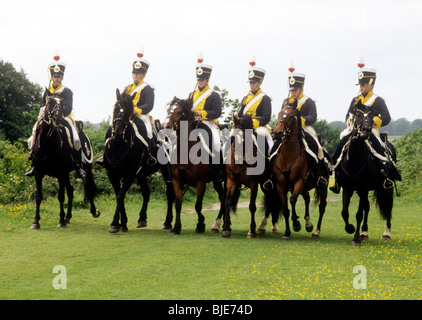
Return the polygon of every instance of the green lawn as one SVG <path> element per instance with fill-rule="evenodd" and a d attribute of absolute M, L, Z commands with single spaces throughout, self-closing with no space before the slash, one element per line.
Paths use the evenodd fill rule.
<path fill-rule="evenodd" d="M 290 241 L 281 241 L 282 234 L 271 234 L 269 225 L 266 235 L 247 240 L 250 214 L 246 208 L 240 208 L 236 216 L 232 216 L 232 237 L 225 240 L 220 234 L 210 234 L 209 230 L 217 214 L 216 210 L 204 210 L 207 227 L 205 234 L 195 234 L 196 216 L 192 209 L 193 203 L 183 203 L 182 232 L 180 236 L 171 236 L 161 228 L 165 215 L 165 200 L 152 200 L 148 216 L 148 228 L 135 229 L 141 201 L 135 196 L 127 198 L 127 209 L 129 216 L 129 233 L 110 234 L 108 230 L 114 211 L 114 196 L 101 196 L 96 203 L 103 215 L 95 220 L 80 203 L 82 196 L 78 195 L 71 224 L 66 228 L 58 230 L 58 206 L 56 198 L 43 202 L 42 209 L 41 230 L 30 230 L 36 205 L 0 205 L 0 299 L 141 299 L 156 300 L 179 299 L 195 300 L 220 299 L 422 299 L 421 248 L 422 206 L 419 202 L 396 198 L 393 214 L 391 242 L 380 240 L 385 224 L 373 206 L 369 220 L 369 241 L 358 247 L 351 247 L 352 235 L 346 234 L 340 213 L 341 201 L 329 201 L 320 239 L 312 239 L 304 229 L 304 221 L 301 216 L 302 230 L 297 233 L 293 232 Z M 57 264 L 66 268 L 66 289 L 54 289 L 53 280 L 61 274 L 52 272 Z M 354 289 L 354 279 L 365 275 L 363 271 L 353 272 L 355 266 L 363 266 L 366 273 L 366 289 Z M 316 208 L 311 208 L 311 219 L 315 226 L 317 221 Z M 356 195 L 350 211 L 356 212 Z M 206 202 L 205 208 L 210 208 L 214 198 Z M 284 232 L 284 222 L 280 220 L 280 230 Z M 261 221 L 262 213 L 258 213 L 257 222 Z M 298 209 L 303 212 L 302 202 Z"/>

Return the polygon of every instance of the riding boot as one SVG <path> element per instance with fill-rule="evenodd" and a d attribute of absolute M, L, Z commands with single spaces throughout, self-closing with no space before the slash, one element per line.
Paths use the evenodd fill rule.
<path fill-rule="evenodd" d="M 340 189 L 341 189 L 340 185 L 338 183 L 337 178 L 335 178 L 335 182 L 333 186 L 328 188 L 333 192 L 333 193 L 338 194 L 340 193 Z M 336 177 L 336 174 L 335 175 Z"/>
<path fill-rule="evenodd" d="M 328 180 L 324 177 L 329 175 L 329 174 L 328 170 L 324 161 L 324 159 L 320 160 L 317 166 L 317 177 L 318 175 L 317 185 L 318 187 L 323 188 L 327 186 L 328 184 Z"/>
<path fill-rule="evenodd" d="M 96 160 L 96 164 L 101 166 L 104 167 L 105 165 L 104 158 L 99 158 L 101 159 Z"/>
<path fill-rule="evenodd" d="M 153 166 L 157 163 L 157 159 L 153 156 L 152 152 L 153 148 L 153 140 L 151 137 L 148 142 L 148 146 L 147 155 L 148 153 L 147 164 L 149 166 Z"/>
<path fill-rule="evenodd" d="M 81 179 L 85 179 L 86 175 L 85 171 L 81 168 L 82 158 L 82 153 L 81 155 L 82 149 L 78 150 L 72 149 L 72 159 L 75 165 L 75 169 L 76 177 Z"/>
<path fill-rule="evenodd" d="M 272 166 L 269 160 L 267 158 L 265 161 L 265 168 L 264 172 L 262 176 L 262 180 L 265 182 L 262 184 L 262 188 L 268 191 L 274 190 L 273 189 L 274 187 L 272 179 Z"/>

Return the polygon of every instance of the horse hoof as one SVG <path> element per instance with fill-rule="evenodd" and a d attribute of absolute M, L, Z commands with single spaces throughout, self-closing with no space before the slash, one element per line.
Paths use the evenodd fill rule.
<path fill-rule="evenodd" d="M 299 232 L 301 229 L 301 225 L 299 221 L 295 221 L 293 224 L 293 229 L 295 232 Z"/>
<path fill-rule="evenodd" d="M 258 236 L 255 234 L 250 232 L 247 234 L 247 238 L 250 239 L 255 238 Z"/>
<path fill-rule="evenodd" d="M 197 233 L 204 233 L 205 231 L 205 225 L 203 224 L 198 224 L 195 231 Z"/>
<path fill-rule="evenodd" d="M 391 236 L 389 235 L 382 235 L 382 239 L 381 237 L 382 240 L 388 240 L 386 241 L 391 240 Z"/>
<path fill-rule="evenodd" d="M 307 226 L 305 226 L 306 231 L 308 232 L 312 232 L 313 230 L 313 225 L 311 224 Z"/>
<path fill-rule="evenodd" d="M 36 230 L 40 229 L 40 224 L 37 223 L 33 223 L 31 226 L 31 228 L 32 230 Z"/>
<path fill-rule="evenodd" d="M 361 242 L 353 240 L 352 239 L 351 245 L 354 246 L 360 246 L 361 244 Z"/>
<path fill-rule="evenodd" d="M 219 229 L 211 228 L 210 231 L 210 233 L 214 234 L 218 234 L 219 233 Z"/>
<path fill-rule="evenodd" d="M 264 229 L 258 229 L 257 232 L 258 235 L 264 235 L 266 232 L 266 230 Z"/>
<path fill-rule="evenodd" d="M 355 232 L 355 227 L 352 225 L 350 224 L 346 226 L 345 229 L 348 234 L 351 234 Z"/>
<path fill-rule="evenodd" d="M 283 241 L 287 241 L 291 239 L 290 238 L 289 236 L 283 236 L 282 239 Z"/>
<path fill-rule="evenodd" d="M 128 232 L 128 228 L 126 227 L 122 227 L 124 226 L 120 227 L 120 230 L 118 231 L 123 232 Z"/>
<path fill-rule="evenodd" d="M 368 235 L 361 234 L 360 236 L 360 240 L 361 242 L 364 241 L 368 241 L 369 239 Z"/>
<path fill-rule="evenodd" d="M 59 225 L 58 223 L 57 228 L 63 228 L 67 227 L 67 226 L 66 222 L 61 223 L 63 222 L 59 222 Z"/>
<path fill-rule="evenodd" d="M 147 227 L 147 222 L 145 221 L 140 221 L 137 226 L 137 228 L 140 228 Z"/>
<path fill-rule="evenodd" d="M 180 235 L 180 231 L 171 230 L 169 233 L 169 235 L 173 235 L 171 236 L 176 235 Z"/>
<path fill-rule="evenodd" d="M 162 229 L 163 230 L 171 230 L 172 229 L 172 225 L 170 224 L 163 224 Z"/>
<path fill-rule="evenodd" d="M 64 220 L 66 225 L 70 224 L 70 220 L 66 218 Z"/>
<path fill-rule="evenodd" d="M 95 210 L 97 211 L 95 213 L 91 213 L 93 217 L 93 218 L 97 218 L 100 217 L 101 214 L 99 210 Z"/>
<path fill-rule="evenodd" d="M 280 232 L 278 228 L 273 228 L 272 231 L 273 234 L 276 234 Z"/>
<path fill-rule="evenodd" d="M 120 231 L 120 227 L 118 226 L 110 226 L 109 231 L 109 233 L 118 233 Z"/>
<path fill-rule="evenodd" d="M 227 238 L 231 237 L 231 231 L 223 231 L 222 233 L 222 237 Z"/>
<path fill-rule="evenodd" d="M 319 232 L 314 232 L 311 237 L 314 238 L 319 238 L 320 237 Z"/>

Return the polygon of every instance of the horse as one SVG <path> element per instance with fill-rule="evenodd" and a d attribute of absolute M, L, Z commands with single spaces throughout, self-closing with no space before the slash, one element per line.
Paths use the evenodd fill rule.
<path fill-rule="evenodd" d="M 59 183 L 58 199 L 60 204 L 59 223 L 57 227 L 65 227 L 69 224 L 72 217 L 72 208 L 74 196 L 74 190 L 70 182 L 69 173 L 76 168 L 76 152 L 71 145 L 70 130 L 66 127 L 62 107 L 63 99 L 58 94 L 52 94 L 47 100 L 41 117 L 38 122 L 34 143 L 32 150 L 32 159 L 36 184 L 36 208 L 35 217 L 30 229 L 40 229 L 40 205 L 42 201 L 42 182 L 45 175 L 57 178 Z M 96 209 L 94 201 L 96 194 L 96 187 L 92 172 L 92 164 L 88 161 L 82 161 L 81 168 L 85 171 L 86 175 L 84 180 L 85 200 L 90 201 L 90 212 L 94 218 L 100 217 L 100 211 Z M 79 134 L 85 154 L 89 153 L 92 154 L 92 147 L 89 139 L 82 130 L 79 130 Z M 67 212 L 64 211 L 65 190 L 67 194 L 68 200 Z"/>
<path fill-rule="evenodd" d="M 368 107 L 359 102 L 355 107 L 353 120 L 352 131 L 348 140 L 342 150 L 342 157 L 337 161 L 336 173 L 338 184 L 343 187 L 342 200 L 342 210 L 341 214 L 345 223 L 345 229 L 347 233 L 355 235 L 352 241 L 352 246 L 359 246 L 362 241 L 368 240 L 368 217 L 370 209 L 370 204 L 368 198 L 369 191 L 373 190 L 380 213 L 381 217 L 386 221 L 386 227 L 381 239 L 390 240 L 391 223 L 393 203 L 393 188 L 385 189 L 383 185 L 384 177 L 381 172 L 379 162 L 370 150 L 371 146 L 369 139 L 372 131 L 373 119 L 374 116 Z M 349 223 L 349 207 L 351 198 L 356 190 L 359 197 L 359 205 L 356 214 L 357 228 Z M 394 149 L 393 145 L 389 144 L 390 149 Z M 361 228 L 362 219 L 364 221 Z M 363 230 L 360 234 L 360 228 Z"/>
<path fill-rule="evenodd" d="M 254 238 L 257 236 L 255 219 L 256 207 L 256 201 L 259 185 L 264 193 L 268 192 L 262 186 L 265 181 L 261 181 L 261 174 L 250 174 L 248 170 L 257 168 L 260 164 L 265 171 L 265 142 L 261 145 L 258 143 L 256 131 L 254 130 L 252 118 L 249 114 L 246 114 L 239 119 L 233 116 L 234 124 L 231 136 L 230 148 L 227 156 L 230 160 L 226 165 L 225 205 L 224 219 L 222 237 L 231 237 L 231 226 L 230 211 L 236 212 L 242 185 L 250 189 L 250 195 L 249 210 L 251 215 L 250 229 L 246 238 Z M 221 215 L 219 215 L 212 229 L 214 233 L 219 231 L 219 224 L 218 220 L 221 219 Z M 272 221 L 276 228 L 278 216 Z M 268 217 L 270 213 L 267 209 L 266 216 Z"/>
<path fill-rule="evenodd" d="M 184 190 L 184 186 L 191 186 L 196 187 L 197 195 L 195 206 L 195 210 L 198 216 L 198 220 L 195 233 L 203 233 L 205 230 L 205 218 L 202 212 L 202 203 L 206 188 L 206 184 L 212 181 L 214 188 L 218 194 L 221 205 L 219 209 L 221 214 L 225 208 L 223 202 L 224 192 L 222 184 L 219 180 L 219 172 L 216 171 L 217 166 L 206 161 L 196 161 L 199 159 L 209 158 L 209 155 L 205 154 L 198 155 L 198 150 L 201 154 L 206 149 L 210 149 L 203 142 L 201 136 L 200 130 L 196 131 L 200 140 L 193 141 L 190 137 L 192 132 L 200 126 L 200 120 L 197 120 L 192 110 L 192 102 L 188 99 L 185 100 L 174 97 L 169 106 L 167 113 L 167 117 L 164 126 L 165 129 L 172 129 L 176 136 L 174 143 L 175 147 L 172 151 L 170 164 L 172 176 L 172 183 L 175 195 L 175 202 L 176 216 L 174 226 L 170 231 L 170 235 L 179 235 L 181 232 L 181 213 Z"/>
<path fill-rule="evenodd" d="M 303 135 L 301 124 L 300 113 L 296 108 L 297 102 L 291 104 L 286 99 L 278 116 L 278 121 L 274 129 L 275 138 L 281 140 L 273 160 L 273 179 L 275 183 L 275 187 L 272 194 L 266 198 L 266 205 L 273 206 L 272 212 L 281 210 L 285 220 L 286 229 L 282 239 L 286 241 L 290 239 L 291 232 L 289 224 L 289 218 L 290 212 L 288 208 L 287 193 L 291 192 L 290 202 L 292 209 L 293 230 L 298 232 L 301 228 L 295 208 L 299 194 L 305 199 L 305 213 L 306 229 L 309 233 L 313 230 L 313 226 L 310 220 L 309 211 L 309 206 L 310 200 L 309 191 L 315 188 L 315 205 L 319 204 L 319 217 L 317 226 L 312 236 L 317 238 L 320 234 L 321 226 L 327 203 L 328 186 L 320 187 L 317 184 L 317 177 L 310 169 L 309 159 L 302 143 Z M 327 173 L 325 179 L 329 178 Z"/>
<path fill-rule="evenodd" d="M 139 133 L 135 123 L 133 122 L 134 108 L 131 96 L 126 93 L 121 93 L 118 88 L 116 91 L 116 102 L 114 106 L 112 123 L 111 128 L 111 136 L 106 138 L 103 160 L 103 165 L 107 171 L 109 180 L 112 185 L 116 195 L 116 206 L 114 215 L 109 229 L 109 233 L 128 232 L 127 221 L 128 221 L 124 202 L 126 194 L 135 179 L 140 187 L 143 200 L 142 206 L 139 216 L 137 228 L 147 227 L 147 210 L 150 197 L 150 190 L 148 184 L 147 177 L 161 169 L 167 187 L 166 192 L 168 200 L 168 204 L 167 216 L 172 216 L 172 203 L 174 198 L 170 182 L 169 172 L 163 168 L 159 162 L 148 164 L 147 162 L 148 145 L 145 140 Z"/>

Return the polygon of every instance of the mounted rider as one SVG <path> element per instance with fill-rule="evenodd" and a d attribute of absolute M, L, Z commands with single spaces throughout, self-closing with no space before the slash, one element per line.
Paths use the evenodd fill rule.
<path fill-rule="evenodd" d="M 257 134 L 265 137 L 266 144 L 265 148 L 266 152 L 266 157 L 265 170 L 262 176 L 262 180 L 267 182 L 270 184 L 265 184 L 265 189 L 272 189 L 272 184 L 270 180 L 268 180 L 270 173 L 270 168 L 267 157 L 269 155 L 274 143 L 271 134 L 271 129 L 268 125 L 271 119 L 272 109 L 272 100 L 268 95 L 263 92 L 261 87 L 267 70 L 257 67 L 256 66 L 256 57 L 252 56 L 249 63 L 250 67 L 248 73 L 248 78 L 247 82 L 249 82 L 250 90 L 246 96 L 242 100 L 238 110 L 232 115 L 238 119 L 247 113 L 251 116 L 254 128 Z"/>
<path fill-rule="evenodd" d="M 135 134 L 139 140 L 141 140 L 148 150 L 144 155 L 147 159 L 147 164 L 151 166 L 155 164 L 157 160 L 153 155 L 153 143 L 154 139 L 152 123 L 153 119 L 149 114 L 153 109 L 155 97 L 154 90 L 149 84 L 144 81 L 145 77 L 150 66 L 150 64 L 147 60 L 143 58 L 143 48 L 141 48 L 132 64 L 132 75 L 133 83 L 126 86 L 123 91 L 131 96 L 134 109 L 134 113 L 132 119 L 134 126 Z M 112 130 L 110 125 L 107 131 L 106 136 L 106 140 L 111 137 Z M 96 160 L 97 164 L 104 166 L 104 159 Z"/>
<path fill-rule="evenodd" d="M 85 172 L 81 169 L 82 155 L 81 143 L 74 119 L 72 118 L 71 114 L 73 107 L 73 92 L 69 88 L 64 86 L 62 83 L 66 66 L 64 62 L 60 61 L 60 57 L 57 52 L 53 59 L 55 61 L 48 65 L 49 77 L 49 87 L 45 91 L 43 95 L 42 106 L 39 113 L 38 119 L 33 128 L 33 134 L 28 140 L 28 146 L 31 150 L 28 156 L 29 160 L 32 160 L 32 149 L 35 141 L 38 125 L 43 116 L 45 107 L 49 97 L 55 94 L 60 96 L 62 99 L 62 109 L 65 122 L 63 124 L 72 132 L 71 137 L 73 146 L 71 146 L 72 158 L 76 166 L 76 173 L 77 177 L 82 179 L 85 178 Z M 25 173 L 26 176 L 34 176 L 34 169 L 32 165 L 29 172 Z"/>
<path fill-rule="evenodd" d="M 341 139 L 333 156 L 333 164 L 335 169 L 340 162 L 344 146 L 351 136 L 353 128 L 353 121 L 355 106 L 360 102 L 369 108 L 374 116 L 373 121 L 373 127 L 370 135 L 369 140 L 371 146 L 370 150 L 374 156 L 378 159 L 381 167 L 381 172 L 384 178 L 384 188 L 387 189 L 394 187 L 394 180 L 401 180 L 400 174 L 397 170 L 396 165 L 389 155 L 390 151 L 386 147 L 385 143 L 381 138 L 378 128 L 388 125 L 391 119 L 389 111 L 383 98 L 374 94 L 373 90 L 376 78 L 376 69 L 364 68 L 365 65 L 361 56 L 358 65 L 359 69 L 358 76 L 358 85 L 360 85 L 360 92 L 358 96 L 353 98 L 346 115 L 346 121 L 347 127 L 340 135 Z M 336 193 L 340 193 L 340 187 L 336 179 L 335 184 L 329 189 Z"/>
<path fill-rule="evenodd" d="M 310 166 L 317 176 L 317 184 L 320 188 L 329 184 L 325 176 L 329 176 L 331 170 L 329 156 L 321 145 L 316 132 L 312 126 L 317 121 L 317 109 L 314 100 L 304 94 L 304 87 L 306 75 L 301 73 L 294 73 L 295 69 L 292 62 L 290 62 L 289 70 L 290 72 L 287 77 L 289 90 L 289 95 L 287 99 L 290 104 L 297 103 L 296 109 L 298 110 L 301 118 L 301 124 L 304 135 L 302 141 L 304 149 L 312 161 Z M 281 141 L 277 139 L 273 150 L 275 154 Z"/>
<path fill-rule="evenodd" d="M 200 121 L 197 127 L 206 130 L 212 143 L 206 142 L 211 149 L 209 150 L 211 158 L 214 158 L 213 164 L 217 163 L 219 169 L 222 164 L 220 155 L 221 151 L 221 144 L 219 126 L 217 120 L 222 115 L 222 103 L 220 95 L 211 88 L 209 84 L 210 77 L 213 69 L 211 65 L 203 63 L 203 53 L 200 52 L 197 61 L 198 63 L 195 68 L 197 82 L 194 91 L 189 94 L 189 98 L 192 103 L 192 110 L 197 120 L 201 120 Z"/>

